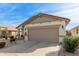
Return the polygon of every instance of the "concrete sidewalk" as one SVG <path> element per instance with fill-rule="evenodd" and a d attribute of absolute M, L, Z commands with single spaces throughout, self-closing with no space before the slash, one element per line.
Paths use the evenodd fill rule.
<path fill-rule="evenodd" d="M 56 43 L 49 42 L 45 42 L 31 41 L 28 41 L 24 42 L 20 43 L 22 44 L 18 44 L 14 46 L 8 48 L 2 49 L 0 49 L 0 55 L 15 55 L 19 56 L 23 55 L 28 56 L 57 56 L 60 50 L 60 46 Z"/>

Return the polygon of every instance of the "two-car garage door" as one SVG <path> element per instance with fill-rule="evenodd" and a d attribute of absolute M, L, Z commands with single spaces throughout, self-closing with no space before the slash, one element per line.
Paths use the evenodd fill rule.
<path fill-rule="evenodd" d="M 59 36 L 59 31 L 58 26 L 53 27 L 49 26 L 45 26 L 47 27 L 37 27 L 29 28 L 29 35 L 28 36 L 29 40 L 34 40 L 43 41 L 47 41 L 58 42 Z"/>

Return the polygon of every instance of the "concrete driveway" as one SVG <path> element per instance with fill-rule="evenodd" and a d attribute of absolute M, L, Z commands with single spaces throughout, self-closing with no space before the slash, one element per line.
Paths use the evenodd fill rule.
<path fill-rule="evenodd" d="M 18 44 L 14 46 L 8 48 L 2 49 L 0 49 L 0 55 L 12 55 L 23 56 L 21 55 L 30 56 L 57 56 L 60 50 L 60 46 L 56 43 L 50 42 L 46 42 L 32 41 L 28 41 L 24 42 L 20 44 Z"/>

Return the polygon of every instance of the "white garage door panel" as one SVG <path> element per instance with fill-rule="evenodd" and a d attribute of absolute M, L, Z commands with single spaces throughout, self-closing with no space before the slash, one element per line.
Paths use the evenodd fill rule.
<path fill-rule="evenodd" d="M 29 40 L 33 40 L 44 41 L 49 41 L 58 42 L 58 29 L 38 29 L 40 30 L 36 29 L 30 29 L 29 32 Z"/>

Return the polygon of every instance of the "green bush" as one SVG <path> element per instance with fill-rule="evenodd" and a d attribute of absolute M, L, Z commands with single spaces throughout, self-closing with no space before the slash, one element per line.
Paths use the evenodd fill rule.
<path fill-rule="evenodd" d="M 0 42 L 0 48 L 6 47 L 5 46 L 6 43 L 5 42 Z"/>
<path fill-rule="evenodd" d="M 63 46 L 67 52 L 74 53 L 78 47 L 79 43 L 79 37 L 65 37 L 63 42 Z"/>

